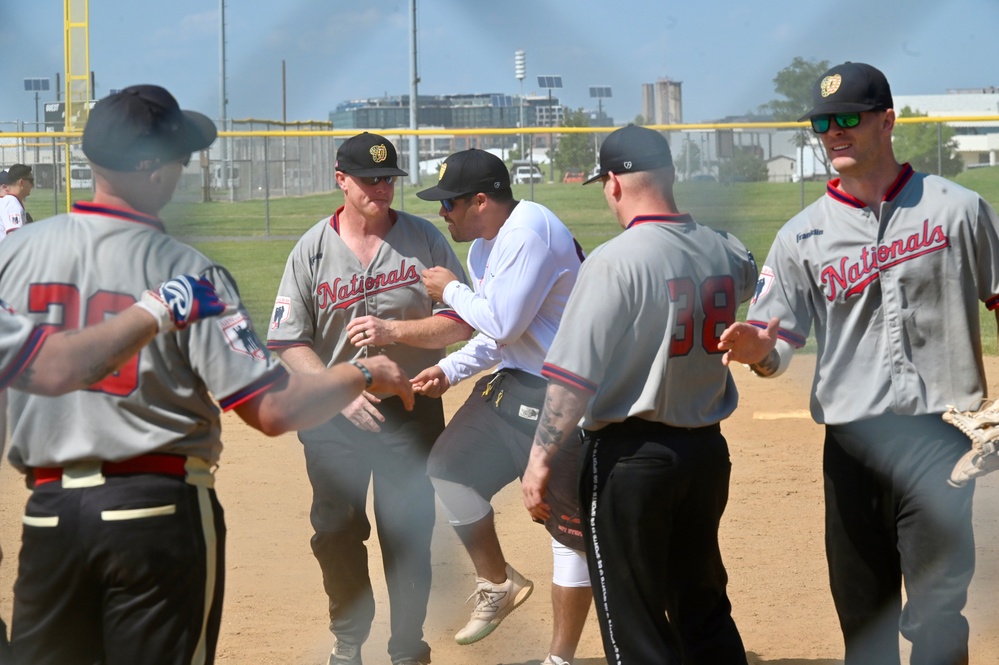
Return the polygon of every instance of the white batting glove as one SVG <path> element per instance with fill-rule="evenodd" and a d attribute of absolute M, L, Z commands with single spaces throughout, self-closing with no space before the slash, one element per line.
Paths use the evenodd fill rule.
<path fill-rule="evenodd" d="M 155 289 L 145 291 L 137 304 L 151 314 L 158 322 L 160 332 L 171 332 L 184 329 L 191 324 L 202 319 L 220 315 L 226 310 L 226 304 L 219 299 L 214 287 L 208 280 L 190 275 L 179 275 L 164 282 Z"/>

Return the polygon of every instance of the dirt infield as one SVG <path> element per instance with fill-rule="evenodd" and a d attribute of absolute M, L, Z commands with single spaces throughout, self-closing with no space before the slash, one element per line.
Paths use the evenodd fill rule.
<path fill-rule="evenodd" d="M 735 375 L 741 391 L 741 408 L 723 425 L 734 463 L 730 499 L 722 527 L 722 549 L 729 572 L 733 611 L 754 665 L 834 665 L 842 661 L 841 641 L 827 585 L 823 537 L 820 429 L 807 416 L 812 357 L 799 357 L 784 377 L 764 382 L 739 367 Z M 229 529 L 226 602 L 217 663 L 225 664 L 324 665 L 331 645 L 319 569 L 310 552 L 309 492 L 300 445 L 293 434 L 267 440 L 228 414 L 224 424 L 226 450 L 216 478 Z M 521 502 L 518 486 L 510 486 L 495 501 L 500 538 L 509 561 L 537 584 L 533 597 L 485 641 L 461 648 L 451 638 L 467 619 L 470 607 L 462 603 L 474 588 L 471 564 L 439 510 L 434 542 L 434 582 L 426 631 L 436 665 L 536 665 L 544 658 L 550 637 L 550 546 L 545 530 L 531 522 Z M 993 608 L 999 592 L 999 477 L 998 473 L 979 482 L 975 504 L 978 565 L 966 612 L 971 624 L 971 662 L 978 664 L 999 663 L 999 621 Z M 9 620 L 21 512 L 27 493 L 18 475 L 5 462 L 0 470 L 0 537 L 9 557 L 0 568 L 0 614 Z M 379 553 L 374 534 L 369 545 L 371 566 L 379 605 L 373 631 L 364 651 L 366 663 L 387 663 L 388 615 Z M 574 665 L 604 665 L 597 624 L 591 613 Z M 465 381 L 445 397 L 449 415 L 464 398 L 473 382 Z M 999 394 L 999 360 L 990 357 L 986 363 L 992 394 Z"/>

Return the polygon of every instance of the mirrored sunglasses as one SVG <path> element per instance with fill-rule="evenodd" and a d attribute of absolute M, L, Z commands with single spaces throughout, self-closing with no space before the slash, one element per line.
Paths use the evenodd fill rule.
<path fill-rule="evenodd" d="M 826 114 L 814 116 L 810 119 L 813 132 L 817 134 L 822 134 L 826 132 L 830 129 L 831 121 L 834 119 L 837 125 L 842 128 L 846 129 L 855 127 L 859 125 L 862 115 L 858 112 L 844 112 L 846 113 Z"/>

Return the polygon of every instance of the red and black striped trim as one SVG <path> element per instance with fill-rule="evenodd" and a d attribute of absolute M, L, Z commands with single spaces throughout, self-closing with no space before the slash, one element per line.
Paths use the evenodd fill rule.
<path fill-rule="evenodd" d="M 134 210 L 105 205 L 97 204 L 90 202 L 79 201 L 73 204 L 72 209 L 72 213 L 85 214 L 94 214 L 114 217 L 125 220 L 140 223 L 154 228 L 165 233 L 165 228 L 162 222 L 156 217 L 144 214 Z"/>
<path fill-rule="evenodd" d="M 41 348 L 49 333 L 44 327 L 36 327 L 8 367 L 4 368 L 0 375 L 0 390 L 6 389 L 23 371 L 33 360 Z"/>
<path fill-rule="evenodd" d="M 288 373 L 283 366 L 279 366 L 264 376 L 237 392 L 220 400 L 219 403 L 223 411 L 228 411 L 238 406 L 251 400 L 257 396 L 269 390 L 275 385 L 288 377 Z"/>
<path fill-rule="evenodd" d="M 795 348 L 801 348 L 805 345 L 807 338 L 782 328 L 778 328 L 778 337 L 789 343 Z M 768 323 L 764 321 L 754 320 L 747 320 L 747 323 L 753 326 L 763 329 L 767 328 Z"/>
<path fill-rule="evenodd" d="M 661 223 L 684 224 L 691 223 L 693 220 L 690 214 L 686 213 L 678 213 L 674 214 L 642 215 L 634 217 L 625 228 L 629 229 L 637 225 L 648 223 Z"/>
<path fill-rule="evenodd" d="M 847 205 L 860 209 L 865 208 L 866 204 L 853 196 L 839 189 L 841 179 L 837 178 L 829 181 L 827 185 L 827 195 Z M 902 169 L 896 179 L 888 189 L 884 197 L 883 201 L 887 202 L 893 200 L 905 187 L 914 175 L 914 171 L 909 163 L 904 163 Z"/>
<path fill-rule="evenodd" d="M 554 379 L 571 386 L 592 394 L 596 393 L 599 385 L 553 364 L 545 363 L 542 368 L 542 376 L 549 379 Z"/>

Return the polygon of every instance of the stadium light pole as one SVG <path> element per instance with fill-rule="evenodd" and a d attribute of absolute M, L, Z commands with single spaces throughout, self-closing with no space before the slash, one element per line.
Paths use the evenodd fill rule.
<path fill-rule="evenodd" d="M 420 81 L 417 66 L 417 31 L 416 0 L 410 0 L 411 48 L 410 72 L 411 76 L 409 119 L 410 129 L 415 131 L 418 127 L 418 85 Z M 414 133 L 409 137 L 410 169 L 410 182 L 414 187 L 418 185 L 420 180 L 419 167 L 419 136 Z"/>
<path fill-rule="evenodd" d="M 552 89 L 562 89 L 562 76 L 538 76 L 539 88 L 548 88 L 548 127 L 554 128 L 554 114 L 552 108 Z M 554 132 L 549 132 L 549 140 L 548 153 L 550 168 L 550 183 L 554 183 Z"/>
<path fill-rule="evenodd" d="M 589 88 L 590 98 L 598 98 L 598 111 L 597 122 L 600 123 L 603 116 L 602 103 L 603 98 L 612 98 L 611 86 L 592 86 Z M 594 146 L 595 164 L 599 165 L 598 139 L 597 132 L 594 132 Z"/>
<path fill-rule="evenodd" d="M 524 101 L 523 82 L 526 76 L 526 57 L 524 49 L 519 49 L 515 51 L 515 76 L 520 83 L 519 120 L 520 127 L 523 131 L 524 123 Z M 520 139 L 520 146 L 521 158 L 523 159 L 525 153 L 524 138 L 524 133 L 522 130 Z"/>
<path fill-rule="evenodd" d="M 46 78 L 24 78 L 24 90 L 30 92 L 34 92 L 35 110 L 35 120 L 34 131 L 40 131 L 39 106 L 39 91 L 48 91 L 50 88 L 50 79 Z M 40 139 L 35 139 L 35 163 L 40 162 L 39 151 L 39 145 Z"/>

